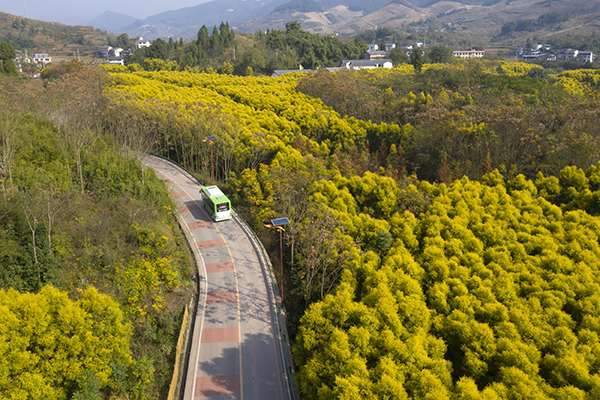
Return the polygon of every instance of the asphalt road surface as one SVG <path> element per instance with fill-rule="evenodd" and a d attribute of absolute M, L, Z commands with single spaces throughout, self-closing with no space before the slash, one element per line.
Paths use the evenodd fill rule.
<path fill-rule="evenodd" d="M 261 262 L 251 236 L 237 218 L 225 221 L 214 223 L 203 207 L 199 191 L 201 186 L 186 173 L 170 162 L 154 157 L 147 157 L 144 162 L 156 170 L 156 174 L 171 185 L 171 193 L 183 221 L 188 228 L 188 240 L 192 239 L 198 251 L 194 250 L 199 265 L 200 285 L 200 295 L 184 395 L 185 400 L 223 399 L 262 400 L 290 398 L 289 384 L 283 357 L 283 345 L 280 338 L 275 312 L 276 306 L 270 286 L 268 272 Z"/>

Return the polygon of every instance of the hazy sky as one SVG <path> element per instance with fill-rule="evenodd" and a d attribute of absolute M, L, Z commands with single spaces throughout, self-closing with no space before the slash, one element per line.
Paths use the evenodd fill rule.
<path fill-rule="evenodd" d="M 112 11 L 142 19 L 148 16 L 170 10 L 193 6 L 210 0 L 111 0 L 0 0 L 0 11 L 33 19 L 71 24 L 83 24 L 106 11 Z"/>

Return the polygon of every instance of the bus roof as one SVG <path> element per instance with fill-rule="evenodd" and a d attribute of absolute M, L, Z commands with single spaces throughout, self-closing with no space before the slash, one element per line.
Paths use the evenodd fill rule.
<path fill-rule="evenodd" d="M 203 187 L 202 190 L 212 199 L 218 200 L 221 201 L 229 201 L 229 200 L 222 192 L 217 186 L 211 186 L 207 187 Z"/>

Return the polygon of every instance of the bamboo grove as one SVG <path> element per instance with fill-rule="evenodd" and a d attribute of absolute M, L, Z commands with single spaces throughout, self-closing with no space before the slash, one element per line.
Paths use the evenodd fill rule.
<path fill-rule="evenodd" d="M 210 168 L 210 146 L 201 140 L 213 134 L 217 177 L 267 245 L 275 240 L 261 225 L 270 218 L 287 215 L 285 275 L 298 384 L 304 399 L 593 399 L 600 395 L 600 333 L 598 301 L 600 247 L 600 180 L 598 114 L 599 73 L 585 70 L 557 73 L 523 63 L 477 62 L 425 65 L 420 73 L 403 64 L 391 70 L 283 75 L 277 78 L 232 76 L 212 73 L 130 71 L 125 67 L 113 67 L 108 95 L 114 105 L 113 130 L 134 129 L 152 142 L 154 151 L 175 159 L 205 178 Z"/>

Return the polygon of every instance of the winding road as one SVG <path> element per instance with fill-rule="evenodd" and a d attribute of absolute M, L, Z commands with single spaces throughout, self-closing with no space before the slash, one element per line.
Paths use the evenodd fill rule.
<path fill-rule="evenodd" d="M 253 400 L 286 399 L 291 398 L 289 370 L 285 362 L 285 347 L 279 325 L 280 321 L 277 315 L 277 306 L 266 261 L 261 256 L 259 245 L 254 236 L 235 213 L 233 219 L 215 224 L 203 208 L 199 191 L 201 186 L 187 173 L 172 163 L 156 157 L 146 157 L 143 162 L 153 168 L 159 176 L 171 185 L 171 195 L 178 209 L 180 223 L 184 228 L 198 264 L 200 281 L 200 292 L 184 393 L 184 400 L 225 399 Z"/>

